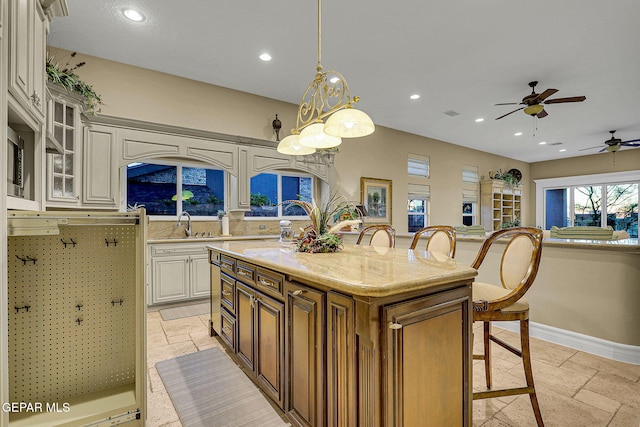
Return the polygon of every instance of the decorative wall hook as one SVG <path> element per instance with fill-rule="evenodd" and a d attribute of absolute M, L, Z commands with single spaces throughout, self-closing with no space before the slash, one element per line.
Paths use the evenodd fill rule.
<path fill-rule="evenodd" d="M 77 242 L 72 239 L 69 239 L 68 243 L 65 239 L 60 239 L 66 249 L 67 245 L 72 245 L 74 247 L 76 246 Z"/>
<path fill-rule="evenodd" d="M 105 242 L 107 247 L 109 247 L 112 243 L 115 246 L 117 246 L 117 242 L 118 243 L 116 239 L 115 238 L 111 241 L 109 241 L 109 240 L 105 238 Z"/>
<path fill-rule="evenodd" d="M 21 307 L 16 306 L 14 307 L 16 311 L 16 313 L 18 313 L 22 310 L 26 310 L 24 311 L 29 312 L 29 310 L 31 306 L 29 305 L 25 305 Z"/>
<path fill-rule="evenodd" d="M 79 312 L 83 306 L 84 305 L 80 303 L 75 306 Z"/>
<path fill-rule="evenodd" d="M 21 257 L 17 255 L 16 254 L 16 258 L 21 259 L 19 260 L 23 261 L 23 265 L 26 265 L 28 261 L 29 262 L 33 262 L 34 266 L 36 263 L 37 258 L 33 258 L 29 256 Z"/>
<path fill-rule="evenodd" d="M 121 306 L 123 305 L 123 299 L 121 298 L 118 300 L 112 300 L 111 303 L 112 307 L 115 307 L 116 304 L 120 304 L 118 305 Z"/>
<path fill-rule="evenodd" d="M 279 121 L 278 116 L 276 113 L 276 116 L 272 123 L 272 126 L 274 131 L 276 135 L 276 141 L 280 141 L 279 137 L 279 133 L 282 126 L 282 124 L 280 120 Z"/>
<path fill-rule="evenodd" d="M 75 322 L 78 324 L 79 327 L 82 322 L 84 320 L 81 318 L 77 318 Z"/>

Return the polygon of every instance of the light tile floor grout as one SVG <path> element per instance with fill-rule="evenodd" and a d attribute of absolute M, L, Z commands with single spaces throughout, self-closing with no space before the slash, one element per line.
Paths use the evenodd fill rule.
<path fill-rule="evenodd" d="M 640 427 L 640 366 L 615 361 L 537 339 L 531 337 L 531 349 L 535 384 L 545 426 Z M 163 321 L 157 309 L 151 308 L 147 314 L 147 366 L 148 370 L 147 427 L 182 427 L 173 405 L 155 368 L 155 362 L 214 347 L 224 349 L 217 339 L 209 336 L 209 315 L 204 315 Z M 473 427 L 524 427 L 536 425 L 528 395 L 523 395 L 473 401 Z M 520 359 L 497 345 L 492 345 L 494 387 L 520 386 L 525 384 L 523 369 Z M 473 370 L 474 391 L 484 390 L 484 368 L 482 360 L 475 360 Z M 493 333 L 505 341 L 517 346 L 519 342 L 518 334 L 494 327 Z M 474 325 L 475 337 L 475 353 L 481 353 L 481 325 Z"/>

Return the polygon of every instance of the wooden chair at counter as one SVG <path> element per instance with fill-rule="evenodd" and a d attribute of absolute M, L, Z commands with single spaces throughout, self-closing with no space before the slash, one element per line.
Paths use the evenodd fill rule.
<path fill-rule="evenodd" d="M 436 225 L 434 226 L 427 226 L 416 231 L 411 242 L 410 249 L 415 249 L 422 238 L 426 238 L 426 250 L 432 252 L 436 252 L 444 254 L 450 258 L 454 258 L 456 246 L 456 231 L 453 226 Z"/>
<path fill-rule="evenodd" d="M 395 247 L 395 229 L 389 225 L 383 224 L 379 224 L 377 225 L 371 225 L 364 228 L 360 233 L 356 242 L 359 246 L 367 234 L 371 233 L 369 241 L 369 246 L 386 247 L 392 248 Z"/>
<path fill-rule="evenodd" d="M 501 286 L 477 281 L 472 284 L 473 304 L 473 320 L 483 322 L 483 340 L 484 354 L 478 355 L 474 354 L 472 358 L 484 360 L 487 391 L 473 393 L 473 400 L 520 394 L 529 394 L 535 416 L 538 426 L 544 426 L 535 390 L 531 364 L 529 338 L 529 304 L 524 296 L 535 280 L 541 259 L 543 234 L 541 229 L 525 227 L 518 227 L 496 231 L 485 240 L 471 266 L 478 270 L 481 266 L 491 247 L 497 241 L 505 242 L 499 264 L 499 271 Z M 527 387 L 493 390 L 491 378 L 491 357 L 490 344 L 491 340 L 521 358 L 523 362 Z M 491 321 L 520 321 L 520 350 L 491 335 Z"/>

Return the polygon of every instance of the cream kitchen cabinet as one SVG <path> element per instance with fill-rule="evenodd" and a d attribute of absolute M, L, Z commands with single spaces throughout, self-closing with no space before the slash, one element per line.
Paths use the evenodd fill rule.
<path fill-rule="evenodd" d="M 207 250 L 205 242 L 196 242 L 192 243 L 165 243 L 149 245 L 150 279 L 150 294 L 148 300 L 149 304 L 158 304 L 202 298 L 208 298 L 210 294 L 210 268 Z"/>
<path fill-rule="evenodd" d="M 483 227 L 488 231 L 500 230 L 504 224 L 514 224 L 514 221 L 522 220 L 522 186 L 512 186 L 506 185 L 502 180 L 486 180 L 481 182 L 481 196 L 482 208 L 481 213 Z"/>
<path fill-rule="evenodd" d="M 90 124 L 82 120 L 82 100 L 51 85 L 50 89 L 53 97 L 51 104 L 52 110 L 49 114 L 52 118 L 47 121 L 53 124 L 52 135 L 62 145 L 63 153 L 49 154 L 47 165 L 47 207 L 106 209 L 118 209 L 118 177 L 116 163 L 115 129 L 105 126 Z"/>
<path fill-rule="evenodd" d="M 44 123 L 46 103 L 45 96 L 45 78 L 46 38 L 49 26 L 49 21 L 39 2 L 35 0 L 9 0 L 9 82 L 8 89 L 13 98 L 40 123 Z"/>

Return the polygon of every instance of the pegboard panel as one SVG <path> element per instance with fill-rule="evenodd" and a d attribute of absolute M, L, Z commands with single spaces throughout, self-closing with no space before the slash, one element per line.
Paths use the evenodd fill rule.
<path fill-rule="evenodd" d="M 9 333 L 10 401 L 43 402 L 58 401 L 135 382 L 136 342 L 136 249 L 137 227 L 124 226 L 60 226 L 60 235 L 8 237 Z"/>

